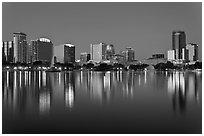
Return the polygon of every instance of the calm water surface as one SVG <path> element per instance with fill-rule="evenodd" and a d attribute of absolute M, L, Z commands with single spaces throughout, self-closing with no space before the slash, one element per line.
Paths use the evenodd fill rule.
<path fill-rule="evenodd" d="M 202 125 L 202 74 L 198 72 L 124 72 L 120 71 L 114 72 L 95 72 L 87 71 L 65 72 L 56 72 L 52 73 L 36 71 L 21 71 L 9 72 L 2 72 L 2 102 L 2 125 L 3 133 L 91 133 L 201 133 Z"/>

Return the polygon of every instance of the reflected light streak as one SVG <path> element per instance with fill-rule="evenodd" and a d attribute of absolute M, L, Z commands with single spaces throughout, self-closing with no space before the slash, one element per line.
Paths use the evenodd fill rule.
<path fill-rule="evenodd" d="M 105 73 L 104 80 L 104 88 L 107 88 L 109 92 L 110 90 L 110 73 Z"/>
<path fill-rule="evenodd" d="M 189 76 L 189 81 L 188 86 L 189 84 L 189 91 L 188 89 L 190 99 L 191 99 L 195 96 L 196 98 L 195 94 L 196 96 L 195 92 L 196 90 L 195 89 L 195 85 L 193 76 L 191 76 L 193 75 Z"/>
<path fill-rule="evenodd" d="M 66 107 L 73 108 L 74 104 L 74 92 L 73 87 L 70 83 L 68 89 L 66 87 L 65 94 L 65 103 Z"/>
<path fill-rule="evenodd" d="M 39 71 L 39 89 L 41 86 L 41 71 Z"/>
<path fill-rule="evenodd" d="M 184 96 L 185 94 L 185 83 L 184 74 L 182 73 L 180 73 L 180 87 L 183 94 Z"/>
<path fill-rule="evenodd" d="M 31 83 L 31 71 L 29 71 L 29 86 Z"/>
<path fill-rule="evenodd" d="M 6 75 L 7 83 L 6 81 L 7 85 L 5 86 L 9 87 L 9 71 L 7 71 L 6 73 L 7 77 Z"/>
<path fill-rule="evenodd" d="M 16 78 L 17 74 L 16 76 L 16 71 L 14 71 L 14 87 L 13 91 L 14 95 L 13 93 L 14 96 L 13 101 L 13 107 L 15 108 L 16 107 L 17 97 L 17 78 L 16 80 L 17 76 Z"/>
<path fill-rule="evenodd" d="M 145 85 L 147 82 L 147 71 L 144 71 L 144 77 L 145 75 L 144 79 L 145 77 L 144 81 Z"/>
<path fill-rule="evenodd" d="M 59 80 L 58 81 L 60 86 L 61 82 L 61 72 L 58 73 L 58 78 Z"/>
<path fill-rule="evenodd" d="M 25 71 L 25 79 L 24 84 L 27 85 L 27 79 L 28 81 L 27 75 L 28 77 L 28 71 Z"/>
<path fill-rule="evenodd" d="M 21 89 L 21 74 L 22 74 L 20 70 L 19 75 L 20 80 L 19 78 L 20 81 L 20 85 L 19 85 Z"/>
<path fill-rule="evenodd" d="M 40 114 L 42 114 L 48 112 L 49 112 L 50 108 L 50 93 L 48 92 L 41 92 L 39 98 L 39 108 Z"/>
<path fill-rule="evenodd" d="M 139 83 L 139 87 L 141 84 L 141 78 L 139 74 L 139 81 L 138 79 Z"/>
<path fill-rule="evenodd" d="M 43 86 L 46 86 L 46 72 L 44 70 L 42 73 L 42 78 Z"/>

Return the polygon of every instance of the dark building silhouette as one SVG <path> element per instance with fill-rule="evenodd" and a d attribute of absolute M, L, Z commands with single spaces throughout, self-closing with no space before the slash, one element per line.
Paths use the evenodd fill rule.
<path fill-rule="evenodd" d="M 71 44 L 65 44 L 64 47 L 64 63 L 74 63 L 75 61 L 75 46 Z"/>
<path fill-rule="evenodd" d="M 157 59 L 164 58 L 164 54 L 153 54 L 152 57 L 153 59 Z"/>
<path fill-rule="evenodd" d="M 30 50 L 28 50 L 29 55 L 28 55 L 32 62 L 39 61 L 47 62 L 51 63 L 53 54 L 53 45 L 51 41 L 52 40 L 50 40 L 46 38 L 40 38 L 36 40 L 33 40 L 31 41 Z"/>

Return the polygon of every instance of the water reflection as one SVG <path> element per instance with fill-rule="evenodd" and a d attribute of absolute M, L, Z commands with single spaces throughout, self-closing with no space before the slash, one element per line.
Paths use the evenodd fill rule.
<path fill-rule="evenodd" d="M 110 72 L 98 72 L 88 71 L 47 73 L 43 71 L 21 71 L 7 72 L 2 72 L 3 78 L 3 106 L 8 110 L 21 113 L 34 112 L 38 111 L 39 115 L 49 114 L 52 109 L 61 108 L 59 107 L 63 105 L 65 109 L 74 109 L 77 101 L 79 101 L 84 93 L 83 97 L 88 97 L 92 103 L 105 103 L 119 99 L 133 100 L 137 96 L 139 91 L 140 92 L 144 91 L 150 93 L 155 91 L 159 92 L 163 94 L 169 94 L 171 98 L 173 110 L 175 111 L 186 112 L 187 101 L 199 103 L 200 99 L 198 88 L 201 84 L 202 79 L 201 74 L 190 72 L 124 72 L 120 71 Z"/>

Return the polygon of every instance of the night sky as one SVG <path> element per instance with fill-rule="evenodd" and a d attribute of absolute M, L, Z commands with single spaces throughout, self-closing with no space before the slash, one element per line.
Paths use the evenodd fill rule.
<path fill-rule="evenodd" d="M 22 32 L 26 33 L 28 42 L 36 39 L 40 37 L 47 37 L 52 41 L 54 45 L 59 45 L 65 43 L 71 43 L 76 45 L 76 58 L 79 58 L 79 54 L 82 52 L 89 52 L 90 44 L 92 43 L 105 42 L 103 43 L 113 44 L 117 54 L 127 46 L 135 49 L 135 59 L 143 59 L 151 57 L 152 54 L 157 53 L 164 53 L 166 57 L 167 50 L 172 48 L 172 30 L 181 30 L 186 31 L 187 43 L 191 42 L 199 44 L 199 59 L 201 59 L 202 51 L 202 7 L 201 3 L 2 3 L 2 41 L 13 40 L 13 32 Z"/>

